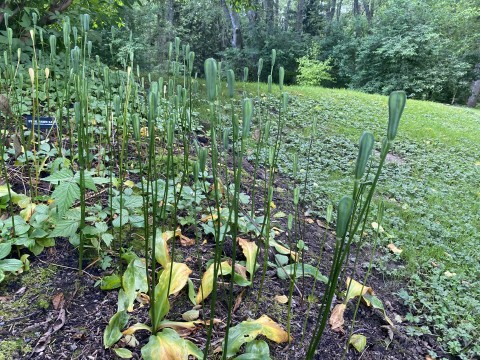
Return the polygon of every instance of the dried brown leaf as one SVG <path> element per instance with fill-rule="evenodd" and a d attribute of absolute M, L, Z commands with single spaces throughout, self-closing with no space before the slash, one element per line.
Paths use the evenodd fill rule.
<path fill-rule="evenodd" d="M 343 304 L 337 304 L 334 308 L 332 312 L 329 320 L 329 324 L 331 325 L 333 331 L 340 332 L 344 333 L 343 327 L 342 327 L 344 323 L 344 314 L 346 307 L 346 305 L 342 303 Z"/>

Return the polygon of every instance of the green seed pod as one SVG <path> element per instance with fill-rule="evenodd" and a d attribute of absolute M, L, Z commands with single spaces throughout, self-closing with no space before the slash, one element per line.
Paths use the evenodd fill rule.
<path fill-rule="evenodd" d="M 153 130 L 153 126 L 156 118 L 157 104 L 157 96 L 154 92 L 150 92 L 149 96 L 148 109 L 148 122 L 149 120 L 148 126 L 149 130 L 149 134 L 152 134 Z"/>
<path fill-rule="evenodd" d="M 18 48 L 17 51 L 17 57 L 20 62 L 21 56 L 21 48 Z"/>
<path fill-rule="evenodd" d="M 110 87 L 109 74 L 110 71 L 107 65 L 103 68 L 104 80 L 105 84 L 105 88 L 109 88 Z"/>
<path fill-rule="evenodd" d="M 32 15 L 32 21 L 34 26 L 38 25 L 37 24 L 38 18 L 38 14 L 35 12 L 33 12 Z"/>
<path fill-rule="evenodd" d="M 120 116 L 121 112 L 121 101 L 120 96 L 116 95 L 115 95 L 113 99 L 114 110 L 117 116 Z"/>
<path fill-rule="evenodd" d="M 326 212 L 326 217 L 327 223 L 331 223 L 333 215 L 333 206 L 332 204 L 328 204 Z"/>
<path fill-rule="evenodd" d="M 179 37 L 175 37 L 175 46 L 176 56 L 178 57 L 180 54 L 180 47 L 181 41 Z"/>
<path fill-rule="evenodd" d="M 88 57 L 90 58 L 92 53 L 92 41 L 88 41 L 87 44 Z"/>
<path fill-rule="evenodd" d="M 172 42 L 169 42 L 168 45 L 169 46 L 168 49 L 168 61 L 170 62 L 172 57 L 173 47 L 173 46 Z"/>
<path fill-rule="evenodd" d="M 4 16 L 5 27 L 8 28 L 9 24 L 8 26 L 9 14 L 7 13 L 5 13 Z"/>
<path fill-rule="evenodd" d="M 140 118 L 138 114 L 134 114 L 132 118 L 132 126 L 133 130 L 134 138 L 137 142 L 140 140 Z"/>
<path fill-rule="evenodd" d="M 234 73 L 232 69 L 230 69 L 227 71 L 227 75 L 228 93 L 229 97 L 232 98 L 234 97 L 235 83 L 235 77 Z"/>
<path fill-rule="evenodd" d="M 274 166 L 275 156 L 275 149 L 274 147 L 270 147 L 269 150 L 269 161 L 268 163 L 270 167 L 272 167 Z"/>
<path fill-rule="evenodd" d="M 63 24 L 63 35 L 65 48 L 69 50 L 70 46 L 70 34 L 71 30 L 69 18 L 67 17 L 66 21 Z"/>
<path fill-rule="evenodd" d="M 199 177 L 199 165 L 198 161 L 194 161 L 193 164 L 193 173 L 194 181 L 198 181 L 197 180 Z"/>
<path fill-rule="evenodd" d="M 190 50 L 190 46 L 188 43 L 186 46 L 182 46 L 183 49 L 184 47 L 184 51 L 183 53 L 184 59 L 189 56 Z"/>
<path fill-rule="evenodd" d="M 4 56 L 4 62 L 5 66 L 8 66 L 8 55 L 7 50 L 4 50 L 3 54 Z"/>
<path fill-rule="evenodd" d="M 337 237 L 341 238 L 345 237 L 347 232 L 353 209 L 353 199 L 345 195 L 340 201 L 338 207 L 338 213 L 337 218 L 336 231 Z"/>
<path fill-rule="evenodd" d="M 81 111 L 81 107 L 80 102 L 75 102 L 74 104 L 74 108 L 75 120 L 78 125 L 81 121 L 81 115 L 82 117 Z"/>
<path fill-rule="evenodd" d="M 80 57 L 81 59 L 80 52 L 80 48 L 77 46 L 75 46 L 71 51 L 71 59 L 73 66 L 73 72 L 76 74 L 78 74 L 80 67 Z"/>
<path fill-rule="evenodd" d="M 198 154 L 199 160 L 200 171 L 203 177 L 206 167 L 206 162 L 208 153 L 208 149 L 204 148 L 201 148 Z"/>
<path fill-rule="evenodd" d="M 81 14 L 80 17 L 80 19 L 84 32 L 88 32 L 89 30 L 90 15 L 88 14 Z"/>
<path fill-rule="evenodd" d="M 72 31 L 74 40 L 74 44 L 75 46 L 77 45 L 78 31 L 77 27 L 75 26 L 73 26 Z"/>
<path fill-rule="evenodd" d="M 150 71 L 148 74 L 148 82 L 151 83 L 152 81 L 152 77 Z"/>
<path fill-rule="evenodd" d="M 287 227 L 289 231 L 291 231 L 293 226 L 293 215 L 291 214 L 288 215 Z"/>
<path fill-rule="evenodd" d="M 112 134 L 112 118 L 110 117 L 108 117 L 107 122 L 107 134 L 108 138 L 111 138 Z"/>
<path fill-rule="evenodd" d="M 229 129 L 227 128 L 225 128 L 223 132 L 222 141 L 223 139 L 223 148 L 226 149 L 228 148 L 229 140 Z"/>
<path fill-rule="evenodd" d="M 260 58 L 258 62 L 258 71 L 257 75 L 259 79 L 260 78 L 263 67 L 263 58 Z"/>
<path fill-rule="evenodd" d="M 174 88 L 174 84 L 173 79 L 169 79 L 168 86 L 168 97 L 173 96 Z"/>
<path fill-rule="evenodd" d="M 8 43 L 10 48 L 12 47 L 13 39 L 13 30 L 11 28 L 7 28 L 7 33 Z"/>
<path fill-rule="evenodd" d="M 268 93 L 272 93 L 272 75 L 268 75 Z"/>
<path fill-rule="evenodd" d="M 298 186 L 294 188 L 294 192 L 293 196 L 294 194 L 293 201 L 295 206 L 298 205 L 299 201 L 300 191 L 300 186 L 299 188 Z"/>
<path fill-rule="evenodd" d="M 284 69 L 285 68 L 281 67 L 279 69 L 279 84 L 280 90 L 283 90 L 284 80 Z"/>
<path fill-rule="evenodd" d="M 245 140 L 249 135 L 251 125 L 251 121 L 253 116 L 253 102 L 251 99 L 247 98 L 243 100 L 242 113 L 242 136 Z"/>
<path fill-rule="evenodd" d="M 292 171 L 293 179 L 295 180 L 297 176 L 298 172 L 298 153 L 295 153 L 293 159 L 293 167 Z"/>
<path fill-rule="evenodd" d="M 43 29 L 41 27 L 39 30 L 40 43 L 43 45 L 44 43 L 43 33 Z"/>
<path fill-rule="evenodd" d="M 244 67 L 244 71 L 243 82 L 247 82 L 248 81 L 249 69 L 248 67 Z"/>
<path fill-rule="evenodd" d="M 265 140 L 269 138 L 270 134 L 271 126 L 271 121 L 269 120 L 265 123 L 264 134 L 264 138 Z"/>
<path fill-rule="evenodd" d="M 188 57 L 188 63 L 189 73 L 191 74 L 193 70 L 194 61 L 195 57 L 195 53 L 192 51 L 190 51 Z"/>
<path fill-rule="evenodd" d="M 387 137 L 388 141 L 393 141 L 396 136 L 400 119 L 404 109 L 406 101 L 406 93 L 403 91 L 395 91 L 390 94 L 389 101 L 389 120 L 387 133 Z"/>
<path fill-rule="evenodd" d="M 273 74 L 273 69 L 275 64 L 276 58 L 276 50 L 274 49 L 272 49 L 271 56 L 271 71 Z"/>
<path fill-rule="evenodd" d="M 157 94 L 158 92 L 163 93 L 163 88 L 164 84 L 163 77 L 159 77 L 158 82 L 157 80 L 158 86 L 158 87 Z"/>
<path fill-rule="evenodd" d="M 217 89 L 216 85 L 217 73 L 217 65 L 216 61 L 212 58 L 210 58 L 206 60 L 204 65 L 206 81 L 207 95 L 209 101 L 214 101 L 217 96 Z"/>
<path fill-rule="evenodd" d="M 367 163 L 371 155 L 374 144 L 374 137 L 372 133 L 368 132 L 364 132 L 360 139 L 359 148 L 354 175 L 355 175 L 355 180 L 360 180 L 364 175 Z"/>
<path fill-rule="evenodd" d="M 285 114 L 287 112 L 288 102 L 288 93 L 284 93 L 286 92 L 282 93 L 282 110 Z"/>

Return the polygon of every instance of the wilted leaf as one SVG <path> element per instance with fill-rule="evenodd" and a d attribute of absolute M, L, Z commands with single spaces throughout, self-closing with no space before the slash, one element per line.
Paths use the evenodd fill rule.
<path fill-rule="evenodd" d="M 190 300 L 193 304 L 194 305 L 196 305 L 196 298 L 194 286 L 193 282 L 189 279 L 188 280 L 188 296 Z"/>
<path fill-rule="evenodd" d="M 142 356 L 144 360 L 188 360 L 188 356 L 192 355 L 198 358 L 203 357 L 203 353 L 192 343 L 183 339 L 173 330 L 166 328 L 155 336 L 150 336 L 149 341 L 141 350 Z"/>
<path fill-rule="evenodd" d="M 136 323 L 128 328 L 121 333 L 124 335 L 130 335 L 135 333 L 136 331 L 141 330 L 146 330 L 150 332 L 152 331 L 151 327 L 145 324 L 141 323 Z"/>
<path fill-rule="evenodd" d="M 64 306 L 64 294 L 61 292 L 53 296 L 52 301 L 53 308 L 56 310 L 58 310 Z"/>
<path fill-rule="evenodd" d="M 347 277 L 346 283 L 347 291 L 346 298 L 345 302 L 347 302 L 351 299 L 355 298 L 357 296 L 362 296 L 366 294 L 367 292 L 373 295 L 374 293 L 372 288 L 365 286 L 349 277 Z"/>
<path fill-rule="evenodd" d="M 286 304 L 288 301 L 288 297 L 284 295 L 277 295 L 274 297 L 275 301 L 276 301 L 281 304 Z"/>
<path fill-rule="evenodd" d="M 170 236 L 169 232 L 162 233 L 161 231 L 157 230 L 155 240 L 155 258 L 165 269 L 170 262 L 168 247 L 167 242 L 170 237 L 173 237 L 173 231 Z"/>
<path fill-rule="evenodd" d="M 251 274 L 250 279 L 252 279 L 252 277 L 255 271 L 254 267 L 255 265 L 255 261 L 258 250 L 258 246 L 253 242 L 250 242 L 245 239 L 238 237 L 237 239 L 239 244 L 242 248 L 243 253 L 246 258 L 246 265 L 247 271 Z"/>
<path fill-rule="evenodd" d="M 159 283 L 164 282 L 168 285 L 169 281 L 170 281 L 169 295 L 177 293 L 186 285 L 188 278 L 192 271 L 186 264 L 182 263 L 176 263 L 174 262 L 171 267 L 169 266 L 162 272 L 159 278 Z M 170 269 L 172 269 L 172 273 L 170 276 Z"/>
<path fill-rule="evenodd" d="M 358 352 L 361 352 L 365 349 L 366 345 L 366 337 L 363 335 L 359 334 L 355 334 L 351 336 L 349 340 L 349 344 L 353 346 Z"/>
<path fill-rule="evenodd" d="M 117 356 L 123 359 L 129 359 L 133 357 L 133 355 L 131 351 L 125 348 L 115 348 L 113 349 Z"/>
<path fill-rule="evenodd" d="M 334 308 L 332 312 L 329 320 L 329 324 L 331 325 L 333 331 L 342 332 L 343 332 L 344 317 L 344 313 L 346 308 L 346 304 L 342 303 L 341 304 L 337 304 Z"/>
<path fill-rule="evenodd" d="M 213 262 L 205 272 L 202 278 L 202 281 L 196 297 L 196 303 L 199 304 L 206 298 L 209 296 L 213 289 L 214 265 L 215 265 Z M 218 272 L 219 275 L 226 275 L 230 274 L 232 269 L 230 264 L 226 260 L 220 264 Z"/>
<path fill-rule="evenodd" d="M 387 245 L 387 248 L 391 251 L 396 254 L 401 254 L 403 250 L 398 248 L 399 247 L 397 247 L 392 243 L 391 243 Z"/>
<path fill-rule="evenodd" d="M 371 225 L 375 232 L 383 233 L 384 231 L 383 227 L 376 222 L 372 222 Z"/>
<path fill-rule="evenodd" d="M 199 310 L 189 310 L 182 314 L 182 318 L 186 321 L 192 321 L 198 319 L 199 315 Z"/>
<path fill-rule="evenodd" d="M 129 317 L 126 311 L 120 311 L 115 314 L 110 320 L 104 332 L 103 340 L 104 342 L 104 348 L 108 348 L 117 342 L 122 336 L 121 329 L 127 324 Z"/>
<path fill-rule="evenodd" d="M 187 237 L 188 236 L 180 235 L 180 242 L 182 246 L 186 247 L 195 245 L 195 240 Z"/>
<path fill-rule="evenodd" d="M 235 355 L 243 344 L 253 341 L 257 336 L 261 334 L 265 336 L 269 339 L 278 343 L 285 342 L 289 340 L 288 334 L 276 323 L 267 316 L 263 314 L 259 319 L 255 320 L 244 321 L 230 329 L 228 339 L 227 353 L 226 356 L 231 357 Z"/>
<path fill-rule="evenodd" d="M 386 314 L 382 301 L 377 297 L 368 293 L 367 293 L 363 295 L 363 298 L 367 304 L 367 305 L 379 310 L 383 313 L 385 320 L 392 326 L 394 326 L 393 322 L 390 319 Z"/>
<path fill-rule="evenodd" d="M 240 305 L 242 301 L 243 295 L 245 291 L 245 289 L 243 289 L 239 294 L 236 299 L 235 302 L 232 312 L 234 314 Z"/>

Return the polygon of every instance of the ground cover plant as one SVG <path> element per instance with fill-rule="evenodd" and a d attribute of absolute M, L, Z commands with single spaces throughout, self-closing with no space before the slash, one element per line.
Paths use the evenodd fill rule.
<path fill-rule="evenodd" d="M 405 92 L 393 92 L 388 99 L 371 97 L 351 92 L 333 92 L 328 101 L 318 89 L 283 87 L 284 69 L 276 65 L 276 51 L 272 49 L 266 69 L 261 58 L 256 69 L 257 80 L 266 74 L 267 83 L 247 84 L 249 68 L 244 69 L 242 85 L 235 77 L 235 72 L 210 57 L 204 64 L 205 81 L 200 82 L 194 74 L 195 52 L 178 38 L 169 44 L 164 75 L 142 73 L 130 51 L 122 69 L 110 69 L 92 54 L 89 15 L 81 15 L 78 23 L 66 19 L 62 24 L 62 38 L 49 37 L 50 53 L 36 49 L 45 44 L 34 26 L 29 33 L 32 41 L 31 58 L 24 62 L 9 40 L 2 69 L 1 204 L 0 280 L 7 296 L 2 296 L 2 323 L 11 329 L 2 332 L 4 357 L 35 356 L 41 358 L 112 358 L 177 359 L 198 358 L 247 359 L 387 357 L 403 358 L 459 355 L 465 358 L 479 353 L 474 341 L 478 314 L 474 284 L 467 279 L 463 265 L 475 269 L 476 252 L 469 253 L 470 259 L 444 261 L 445 252 L 461 255 L 466 243 L 445 248 L 449 238 L 439 240 L 443 229 L 454 225 L 439 213 L 423 223 L 409 222 L 427 211 L 418 204 L 417 191 L 444 191 L 432 203 L 462 196 L 451 188 L 439 186 L 433 169 L 431 178 L 413 181 L 412 169 L 401 169 L 409 153 L 425 155 L 417 145 L 422 135 L 413 120 L 400 145 L 398 128 L 406 100 Z M 394 262 L 384 250 L 379 261 L 373 261 L 386 242 L 392 242 L 391 249 L 406 259 L 407 271 L 420 270 L 408 287 L 396 289 L 398 296 L 389 298 L 378 280 L 379 270 L 397 280 L 403 275 L 401 261 Z M 53 265 L 70 284 L 62 284 L 52 278 L 52 265 L 46 268 L 45 281 L 60 285 L 47 298 L 40 288 L 24 282 L 34 265 L 53 263 L 55 258 L 66 263 Z M 466 135 L 453 132 L 445 144 L 465 147 L 476 142 L 474 118 Z M 85 317 L 91 322 L 69 324 L 68 310 L 84 298 Z M 32 312 L 20 317 L 8 315 L 11 309 L 27 309 L 31 296 L 37 300 Z M 367 111 L 371 121 L 366 123 L 359 113 L 364 101 L 377 101 Z M 473 240 L 479 219 L 472 215 L 465 237 Z M 22 320 L 31 321 L 40 314 L 49 315 L 45 321 L 20 328 Z M 465 165 L 462 180 L 472 181 L 476 167 Z M 466 316 L 452 319 L 452 312 L 461 306 L 472 310 Z M 420 253 L 430 265 L 417 267 L 414 256 Z M 438 161 L 433 155 L 418 162 L 421 166 Z M 423 251 L 418 236 L 433 242 Z M 457 164 L 475 159 L 463 154 Z M 51 350 L 52 342 L 60 344 L 56 352 Z M 33 295 L 24 295 L 28 288 L 35 289 Z M 459 289 L 471 291 L 467 299 Z M 403 305 L 411 311 L 402 317 Z M 404 333 L 422 338 L 409 340 Z M 31 116 L 31 127 L 22 116 Z M 433 121 L 432 131 L 442 125 Z M 403 241 L 394 241 L 404 231 Z M 436 228 L 436 239 L 429 235 Z M 421 107 L 413 114 L 423 114 Z"/>

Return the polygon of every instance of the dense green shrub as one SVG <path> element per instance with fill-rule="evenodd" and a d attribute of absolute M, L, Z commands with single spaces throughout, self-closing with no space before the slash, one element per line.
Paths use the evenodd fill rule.
<path fill-rule="evenodd" d="M 298 69 L 298 74 L 296 79 L 298 84 L 303 85 L 317 86 L 322 84 L 325 81 L 329 81 L 334 80 L 330 74 L 332 67 L 331 63 L 333 59 L 329 58 L 323 62 L 317 59 L 320 51 L 318 44 L 314 44 L 310 50 L 309 50 L 308 54 L 298 59 L 299 66 Z"/>

